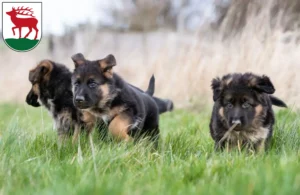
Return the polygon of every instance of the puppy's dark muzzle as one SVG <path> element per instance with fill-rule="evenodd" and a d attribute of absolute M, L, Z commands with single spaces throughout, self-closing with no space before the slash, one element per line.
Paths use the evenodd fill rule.
<path fill-rule="evenodd" d="M 85 96 L 76 96 L 74 102 L 75 106 L 80 109 L 85 109 L 89 107 L 85 98 L 83 97 Z"/>
<path fill-rule="evenodd" d="M 26 98 L 26 100 L 27 104 L 28 104 L 34 107 L 39 107 L 40 105 L 38 101 L 38 96 L 33 93 L 34 92 L 30 91 Z"/>
<path fill-rule="evenodd" d="M 237 118 L 233 119 L 232 119 L 230 123 L 232 125 L 230 126 L 236 125 L 236 127 L 232 130 L 237 131 L 241 131 L 242 129 L 242 121 L 239 119 L 235 119 Z"/>

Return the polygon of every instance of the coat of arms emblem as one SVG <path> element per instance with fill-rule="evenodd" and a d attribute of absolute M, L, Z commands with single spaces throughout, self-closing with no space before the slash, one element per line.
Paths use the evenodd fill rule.
<path fill-rule="evenodd" d="M 2 24 L 3 38 L 7 46 L 16 51 L 24 52 L 29 51 L 36 47 L 39 43 L 41 39 L 42 31 L 42 2 L 2 2 Z"/>

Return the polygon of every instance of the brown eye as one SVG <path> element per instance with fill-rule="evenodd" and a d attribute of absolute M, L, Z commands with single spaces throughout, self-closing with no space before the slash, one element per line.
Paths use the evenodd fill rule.
<path fill-rule="evenodd" d="M 80 83 L 81 82 L 77 80 L 77 81 L 73 83 L 74 87 L 78 87 Z"/>
<path fill-rule="evenodd" d="M 230 109 L 233 108 L 233 104 L 231 104 L 230 102 L 226 104 L 226 108 Z"/>
<path fill-rule="evenodd" d="M 93 82 L 89 84 L 90 89 L 91 88 L 95 88 L 97 85 L 97 83 Z"/>
<path fill-rule="evenodd" d="M 251 106 L 248 102 L 244 102 L 246 103 L 243 103 L 242 107 L 246 109 L 251 107 Z"/>
<path fill-rule="evenodd" d="M 91 80 L 88 81 L 88 84 L 89 88 L 94 88 L 98 86 L 98 82 L 97 84 L 95 81 L 91 79 Z"/>

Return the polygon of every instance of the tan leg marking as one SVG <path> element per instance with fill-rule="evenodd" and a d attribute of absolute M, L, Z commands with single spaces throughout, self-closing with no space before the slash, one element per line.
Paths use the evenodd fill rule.
<path fill-rule="evenodd" d="M 109 130 L 109 131 L 113 137 L 118 139 L 119 140 L 129 141 L 132 139 L 128 134 L 129 129 L 131 125 L 131 119 L 126 114 L 122 113 L 118 115 L 111 121 L 111 122 L 108 128 Z"/>
<path fill-rule="evenodd" d="M 95 116 L 89 112 L 87 111 L 82 111 L 82 118 L 81 118 L 82 120 L 85 124 L 85 128 L 87 131 L 88 136 L 93 130 L 97 122 L 97 120 Z"/>
<path fill-rule="evenodd" d="M 78 140 L 78 139 L 80 132 L 80 126 L 79 125 L 75 125 L 75 128 L 72 140 L 72 144 L 75 144 Z"/>
<path fill-rule="evenodd" d="M 113 118 L 118 115 L 122 113 L 122 112 L 126 110 L 127 109 L 123 106 L 116 106 L 112 108 L 111 108 L 109 112 L 109 115 L 112 119 Z"/>

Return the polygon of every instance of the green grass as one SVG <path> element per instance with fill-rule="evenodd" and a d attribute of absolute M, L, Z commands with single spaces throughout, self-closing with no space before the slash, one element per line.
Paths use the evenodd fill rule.
<path fill-rule="evenodd" d="M 273 142 L 270 152 L 266 154 L 239 153 L 238 151 L 218 153 L 213 152 L 213 142 L 209 135 L 208 129 L 210 110 L 202 111 L 198 113 L 181 110 L 165 114 L 161 118 L 161 127 L 162 137 L 159 151 L 154 151 L 144 143 L 134 145 L 114 142 L 98 141 L 96 131 L 94 137 L 96 153 L 95 159 L 96 171 L 90 148 L 87 140 L 81 138 L 82 154 L 82 161 L 78 161 L 77 148 L 68 143 L 62 149 L 58 149 L 56 133 L 52 128 L 52 122 L 48 113 L 42 109 L 23 105 L 15 106 L 7 104 L 0 104 L 0 130 L 1 134 L 0 149 L 0 194 L 120 194 L 162 194 L 166 195 L 183 194 L 271 194 L 300 194 L 300 113 L 280 109 L 277 113 L 277 120 Z"/>
<path fill-rule="evenodd" d="M 24 38 L 19 39 L 9 38 L 10 39 L 5 39 L 5 42 L 13 49 L 19 51 L 26 51 L 31 49 L 35 47 L 39 42 L 39 40 L 32 40 Z"/>

